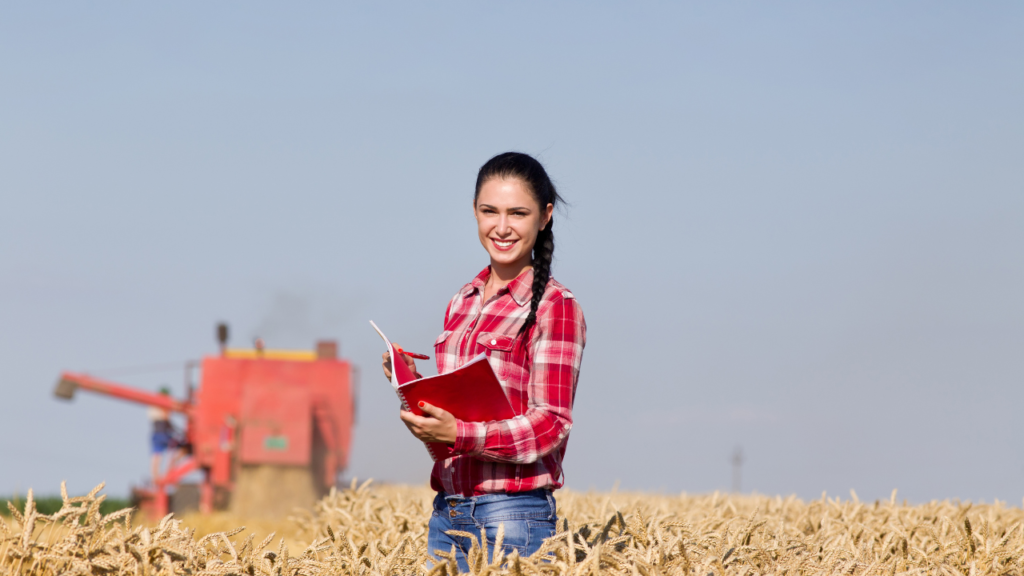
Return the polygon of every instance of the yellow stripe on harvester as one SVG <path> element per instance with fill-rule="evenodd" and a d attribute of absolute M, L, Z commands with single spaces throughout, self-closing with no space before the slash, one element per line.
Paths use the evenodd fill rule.
<path fill-rule="evenodd" d="M 313 361 L 318 359 L 316 351 L 298 350 L 275 350 L 271 349 L 260 351 L 253 349 L 227 349 L 224 354 L 225 357 L 233 359 L 258 359 L 279 360 L 302 361 Z"/>

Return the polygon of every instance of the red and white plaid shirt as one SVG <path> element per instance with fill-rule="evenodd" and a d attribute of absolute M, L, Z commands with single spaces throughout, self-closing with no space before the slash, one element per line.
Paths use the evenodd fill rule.
<path fill-rule="evenodd" d="M 435 490 L 467 496 L 494 493 L 511 493 L 543 488 L 557 489 L 563 485 L 561 466 L 572 421 L 572 409 L 586 335 L 584 315 L 572 293 L 554 279 L 549 280 L 538 308 L 535 325 L 523 336 L 516 335 L 529 313 L 532 294 L 533 270 L 528 269 L 495 294 L 488 302 L 482 302 L 483 288 L 490 274 L 489 266 L 460 290 L 450 302 L 445 316 L 444 331 L 434 344 L 438 373 L 448 373 L 460 367 L 481 353 L 486 354 L 517 416 L 511 419 L 484 423 L 458 421 L 453 457 L 434 464 L 430 484 Z"/>

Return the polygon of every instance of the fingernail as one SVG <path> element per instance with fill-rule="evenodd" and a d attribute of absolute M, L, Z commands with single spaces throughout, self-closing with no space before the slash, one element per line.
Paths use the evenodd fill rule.
<path fill-rule="evenodd" d="M 424 407 L 425 403 L 422 401 L 421 400 L 418 404 L 419 407 L 422 408 Z"/>

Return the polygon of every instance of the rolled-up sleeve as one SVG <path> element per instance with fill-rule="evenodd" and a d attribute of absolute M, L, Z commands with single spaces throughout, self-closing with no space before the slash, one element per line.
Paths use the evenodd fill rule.
<path fill-rule="evenodd" d="M 511 419 L 484 423 L 458 421 L 457 440 L 453 447 L 455 453 L 473 456 L 482 460 L 520 464 L 530 464 L 557 449 L 566 439 L 572 426 L 572 409 L 586 337 L 586 327 L 581 308 L 572 296 L 560 296 L 538 310 L 537 323 L 531 330 L 532 336 L 529 346 L 530 356 L 530 374 L 528 386 L 528 407 L 524 414 Z"/>

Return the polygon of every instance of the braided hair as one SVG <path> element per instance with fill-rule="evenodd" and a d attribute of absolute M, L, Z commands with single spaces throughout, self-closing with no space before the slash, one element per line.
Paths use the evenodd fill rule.
<path fill-rule="evenodd" d="M 515 152 L 506 152 L 490 159 L 479 169 L 475 190 L 475 199 L 478 195 L 484 183 L 493 178 L 510 179 L 518 179 L 523 182 L 542 210 L 549 204 L 556 205 L 563 201 L 542 165 L 535 159 L 527 154 Z M 535 324 L 538 308 L 551 275 L 550 269 L 554 251 L 553 216 L 538 234 L 532 255 L 533 278 L 530 311 L 517 336 L 527 333 Z"/>

